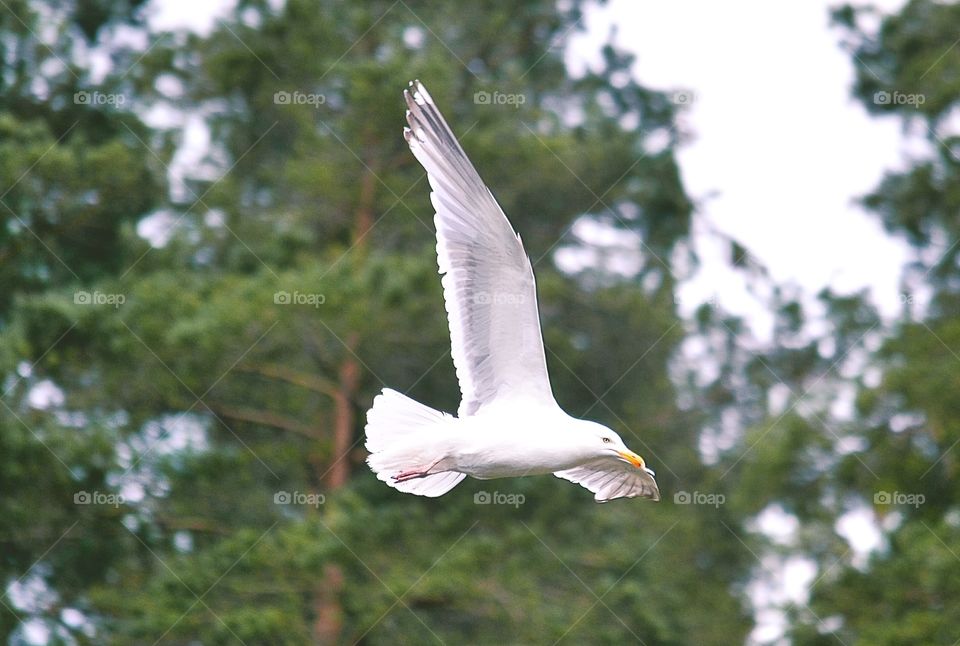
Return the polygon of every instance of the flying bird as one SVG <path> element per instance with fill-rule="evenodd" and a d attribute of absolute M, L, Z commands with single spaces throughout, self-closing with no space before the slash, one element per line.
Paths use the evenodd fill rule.
<path fill-rule="evenodd" d="M 469 160 L 424 86 L 416 80 L 403 92 L 408 108 L 404 137 L 415 157 L 427 172 L 435 214 L 437 252 L 452 345 L 452 355 L 462 397 L 457 416 L 440 412 L 388 388 L 378 394 L 367 414 L 366 439 L 369 466 L 383 482 L 400 491 L 434 498 L 448 492 L 468 475 L 480 479 L 549 474 L 577 483 L 591 491 L 599 503 L 622 497 L 660 498 L 654 474 L 612 429 L 595 422 L 572 418 L 555 401 L 549 381 L 537 307 L 534 271 L 519 236 Z"/>

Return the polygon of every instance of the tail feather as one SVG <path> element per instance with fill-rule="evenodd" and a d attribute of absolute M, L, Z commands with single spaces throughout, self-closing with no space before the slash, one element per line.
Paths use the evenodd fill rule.
<path fill-rule="evenodd" d="M 412 469 L 429 467 L 433 461 L 440 459 L 445 456 L 431 456 L 429 452 L 431 436 L 448 431 L 445 427 L 452 417 L 428 407 L 394 390 L 385 389 L 374 400 L 373 407 L 367 412 L 366 447 L 370 454 L 366 461 L 380 480 L 402 492 L 432 497 L 443 495 L 463 479 L 465 474 L 455 471 L 443 471 L 419 478 L 398 482 L 393 478 L 400 473 Z"/>

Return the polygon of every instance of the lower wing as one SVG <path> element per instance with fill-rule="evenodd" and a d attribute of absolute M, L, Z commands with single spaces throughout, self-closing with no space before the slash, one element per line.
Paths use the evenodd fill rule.
<path fill-rule="evenodd" d="M 582 466 L 553 473 L 558 477 L 579 484 L 594 493 L 596 502 L 604 502 L 623 497 L 643 497 L 657 501 L 661 498 L 652 470 L 637 467 L 615 458 L 603 458 Z"/>

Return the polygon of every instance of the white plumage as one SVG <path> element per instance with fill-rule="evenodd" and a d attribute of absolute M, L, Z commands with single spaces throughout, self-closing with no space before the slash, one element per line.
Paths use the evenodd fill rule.
<path fill-rule="evenodd" d="M 590 489 L 598 501 L 637 496 L 660 499 L 653 474 L 613 431 L 601 425 L 570 417 L 557 406 L 549 383 L 538 313 L 533 268 L 520 240 L 488 188 L 484 184 L 422 84 L 415 80 L 404 94 L 408 107 L 405 140 L 428 174 L 437 232 L 437 252 L 451 337 L 452 355 L 462 395 L 457 418 L 441 413 L 387 388 L 377 397 L 366 419 L 368 462 L 380 480 L 401 491 L 426 496 L 442 496 L 468 475 L 482 479 L 551 473 Z"/>

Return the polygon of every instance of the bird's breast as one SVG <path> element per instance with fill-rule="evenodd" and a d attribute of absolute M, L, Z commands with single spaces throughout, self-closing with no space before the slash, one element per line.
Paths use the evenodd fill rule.
<path fill-rule="evenodd" d="M 538 429 L 524 428 L 499 419 L 496 424 L 478 423 L 464 424 L 454 451 L 454 460 L 459 471 L 481 479 L 547 474 L 577 466 L 583 462 L 583 458 L 569 442 L 564 442 L 564 434 Z"/>

